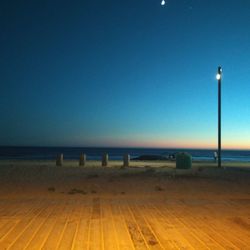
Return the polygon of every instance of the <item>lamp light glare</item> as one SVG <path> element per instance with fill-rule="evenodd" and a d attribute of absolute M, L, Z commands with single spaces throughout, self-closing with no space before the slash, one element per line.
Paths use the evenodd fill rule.
<path fill-rule="evenodd" d="M 216 79 L 219 80 L 221 79 L 221 74 L 218 73 L 216 76 Z"/>
<path fill-rule="evenodd" d="M 166 2 L 164 1 L 166 0 L 162 0 L 161 3 L 162 6 L 164 6 Z"/>

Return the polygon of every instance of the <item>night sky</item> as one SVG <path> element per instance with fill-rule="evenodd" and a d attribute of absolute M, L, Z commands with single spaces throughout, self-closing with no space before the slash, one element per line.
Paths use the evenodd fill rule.
<path fill-rule="evenodd" d="M 146 0 L 106 1 L 102 0 L 60 1 L 47 0 L 37 1 L 5 1 L 0 2 L 0 40 L 1 46 L 0 67 L 0 145 L 65 146 L 114 146 L 211 148 L 217 146 L 217 82 L 215 77 L 219 64 L 223 68 L 222 91 L 222 147 L 227 148 L 250 148 L 250 0 L 167 0 L 165 6 L 161 6 L 161 0 Z"/>

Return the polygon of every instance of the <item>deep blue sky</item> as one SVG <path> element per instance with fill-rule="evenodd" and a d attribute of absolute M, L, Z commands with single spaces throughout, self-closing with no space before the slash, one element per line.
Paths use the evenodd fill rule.
<path fill-rule="evenodd" d="M 94 1 L 45 1 L 1 1 L 0 6 L 1 47 L 0 68 L 1 91 L 0 95 L 0 145 L 104 146 L 193 147 L 215 147 L 217 142 L 217 83 L 215 76 L 218 64 L 223 66 L 222 123 L 222 143 L 224 147 L 239 148 L 250 148 L 250 0 L 168 0 L 163 8 L 158 0 Z"/>

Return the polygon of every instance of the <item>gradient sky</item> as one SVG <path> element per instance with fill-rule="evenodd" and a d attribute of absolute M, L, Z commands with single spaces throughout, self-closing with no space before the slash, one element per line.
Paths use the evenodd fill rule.
<path fill-rule="evenodd" d="M 93 0 L 69 1 L 57 0 L 27 1 L 1 1 L 0 6 L 1 57 L 0 80 L 0 145 L 74 146 L 119 146 L 212 148 L 217 146 L 217 83 L 215 76 L 219 64 L 223 67 L 222 94 L 222 147 L 227 148 L 250 148 L 250 0 L 168 0 L 165 6 L 161 6 L 160 0 L 137 0 L 115 1 Z"/>

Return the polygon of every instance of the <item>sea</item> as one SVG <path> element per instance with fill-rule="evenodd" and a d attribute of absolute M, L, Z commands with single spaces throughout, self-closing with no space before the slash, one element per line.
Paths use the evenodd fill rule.
<path fill-rule="evenodd" d="M 158 148 L 125 148 L 83 147 L 20 147 L 0 146 L 0 160 L 54 160 L 58 154 L 63 154 L 65 159 L 71 160 L 75 160 L 79 159 L 80 154 L 84 152 L 87 156 L 87 159 L 92 160 L 100 160 L 103 154 L 107 153 L 109 155 L 109 159 L 114 160 L 122 160 L 124 154 L 130 154 L 131 159 L 138 157 L 142 155 L 149 155 L 168 156 L 180 152 L 186 152 L 192 155 L 192 159 L 195 161 L 214 161 L 214 150 L 210 149 L 188 149 Z M 250 150 L 222 150 L 222 160 L 225 161 L 250 162 Z"/>

